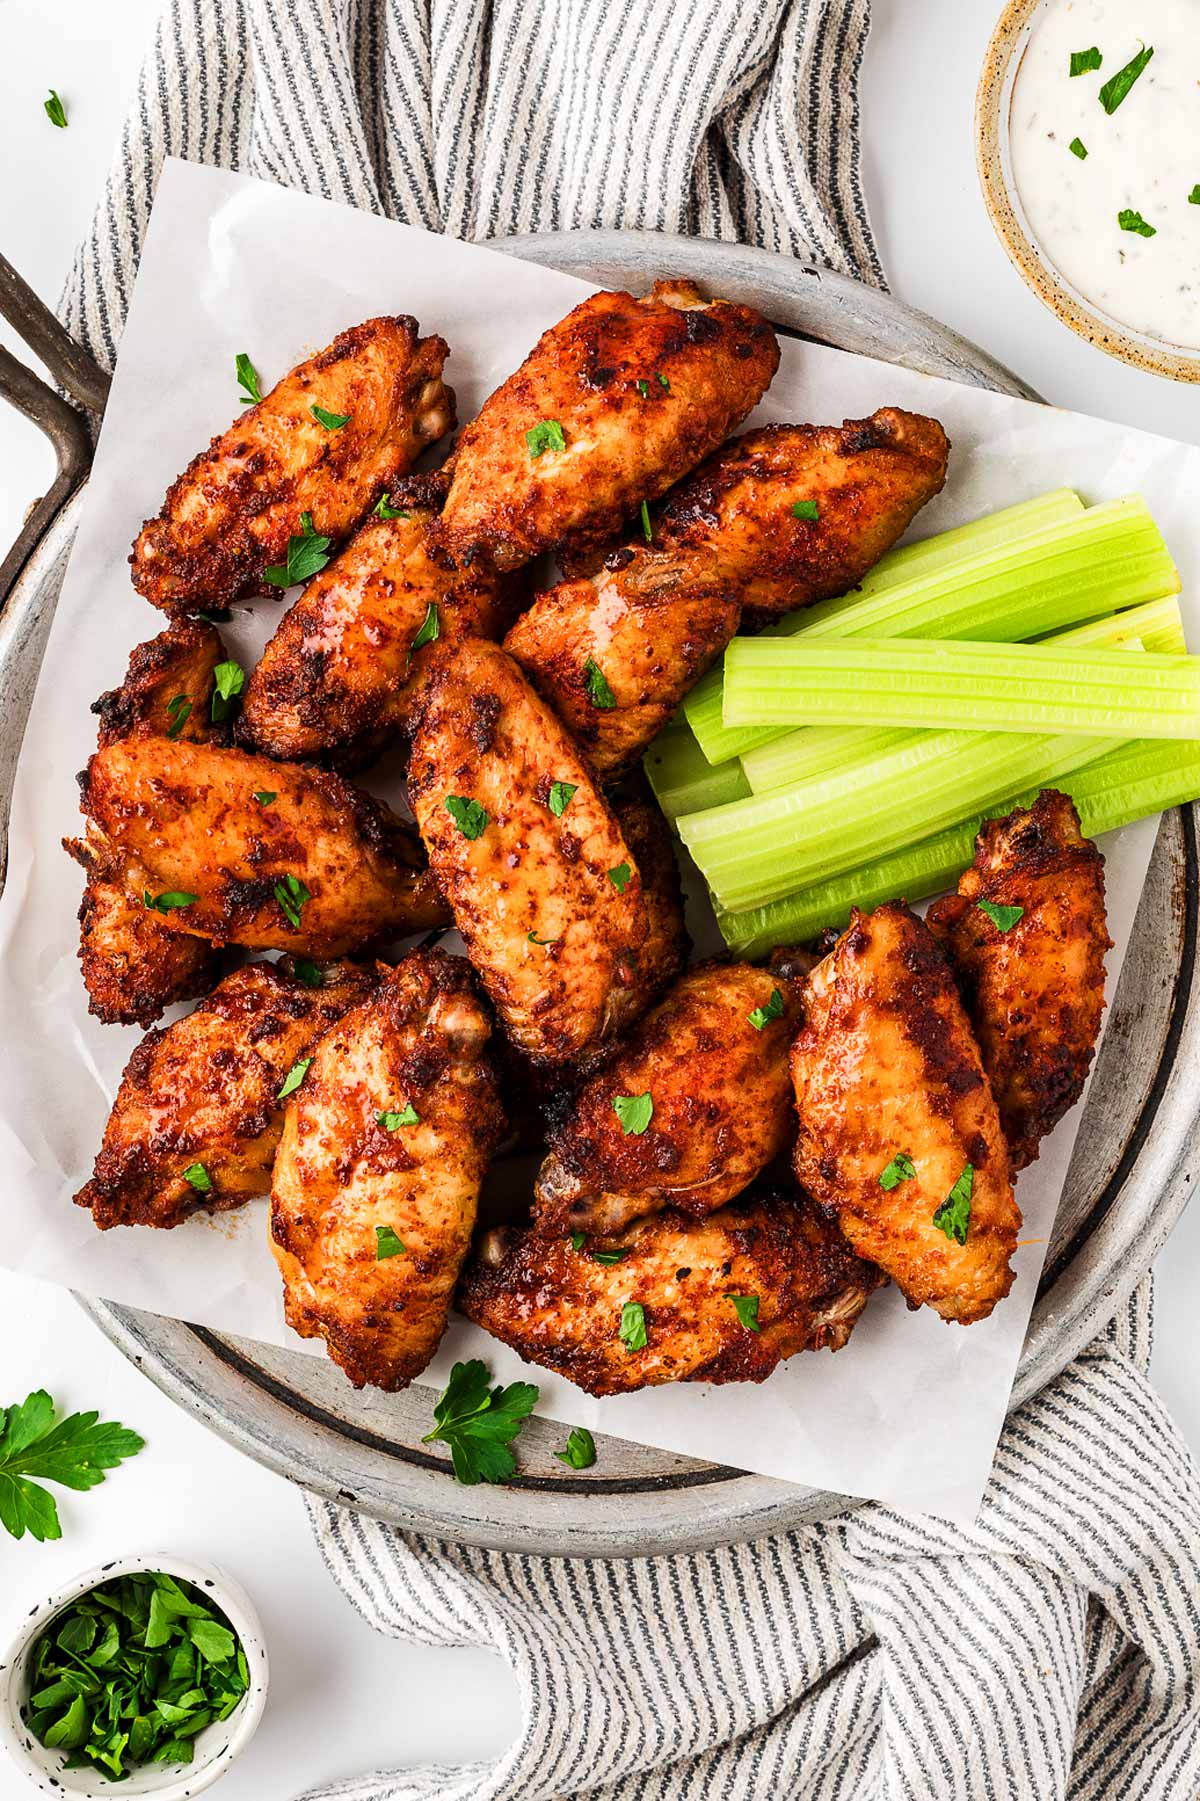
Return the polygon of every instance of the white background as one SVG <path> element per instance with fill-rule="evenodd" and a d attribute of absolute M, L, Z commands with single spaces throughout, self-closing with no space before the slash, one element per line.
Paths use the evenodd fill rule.
<path fill-rule="evenodd" d="M 378 1638 L 335 1591 L 319 1561 L 297 1493 L 185 1418 L 111 1349 L 66 1294 L 0 1273 L 0 1405 L 44 1385 L 67 1407 L 96 1407 L 142 1431 L 149 1448 L 98 1491 L 61 1501 L 66 1536 L 58 1545 L 0 1542 L 0 1638 L 6 1638 L 31 1602 L 82 1567 L 121 1552 L 168 1546 L 226 1563 L 250 1588 L 262 1614 L 274 1665 L 271 1702 L 258 1739 L 219 1790 L 223 1801 L 284 1801 L 306 1785 L 390 1762 L 469 1760 L 498 1753 L 517 1727 L 517 1694 L 504 1666 L 484 1652 L 420 1650 Z M 1054 402 L 1200 443 L 1198 393 L 1111 362 L 1065 331 L 1024 288 L 991 234 L 975 180 L 971 120 L 974 83 L 999 0 L 875 0 L 875 30 L 868 53 L 863 91 L 867 192 L 894 292 L 980 342 Z M 159 0 L 0 0 L 0 98 L 6 179 L 0 194 L 0 248 L 52 304 L 109 162 Z M 1159 1262 L 1156 1379 L 1194 1449 L 1200 1448 L 1200 1334 L 1193 1294 L 1200 1274 L 1200 1212 L 1185 1219 Z M 25 508 L 50 480 L 51 459 L 34 428 L 0 415 L 0 542 L 7 544 Z M 51 85 L 64 97 L 71 123 L 66 133 L 49 126 L 40 103 Z M 30 1792 L 2 1766 L 0 1798 Z"/>

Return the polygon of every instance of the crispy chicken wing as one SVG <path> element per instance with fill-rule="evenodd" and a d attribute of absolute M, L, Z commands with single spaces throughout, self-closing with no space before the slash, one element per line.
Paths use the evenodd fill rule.
<path fill-rule="evenodd" d="M 196 457 L 168 491 L 160 515 L 143 526 L 130 557 L 134 587 L 149 601 L 171 613 L 219 607 L 240 596 L 272 591 L 263 581 L 267 567 L 286 564 L 289 538 L 303 534 L 306 513 L 319 533 L 336 541 L 348 534 L 393 482 L 410 470 L 424 448 L 453 427 L 453 395 L 440 378 L 448 347 L 440 337 L 420 338 L 415 320 L 402 316 L 372 318 L 340 335 L 325 349 L 295 368 Z M 327 414 L 323 424 L 313 408 Z"/>
<path fill-rule="evenodd" d="M 415 727 L 409 773 L 409 795 L 433 870 L 469 952 L 512 1040 L 536 1064 L 570 1064 L 596 1053 L 647 1007 L 664 972 L 653 939 L 654 919 L 637 859 L 572 740 L 498 645 L 468 639 L 430 662 Z"/>
<path fill-rule="evenodd" d="M 1031 807 L 985 823 L 977 839 L 974 865 L 961 876 L 957 894 L 934 903 L 926 919 L 960 981 L 998 1107 L 1014 1173 L 1036 1159 L 1041 1141 L 1080 1097 L 1094 1054 L 1104 1006 L 1104 956 L 1111 946 L 1106 927 L 1103 858 L 1094 844 L 1082 837 L 1078 815 L 1067 795 L 1047 789 Z"/>
<path fill-rule="evenodd" d="M 792 1140 L 794 1122 L 788 1050 L 799 1016 L 799 989 L 794 983 L 743 963 L 706 963 L 687 971 L 663 1001 L 635 1027 L 610 1061 L 582 1088 L 564 1122 L 554 1132 L 535 1189 L 535 1223 L 539 1232 L 617 1232 L 636 1217 L 670 1206 L 701 1217 L 738 1195 Z M 653 1108 L 648 1123 L 629 1119 L 628 1100 L 649 1096 Z"/>
<path fill-rule="evenodd" d="M 321 1042 L 304 1082 L 289 1105 L 272 1186 L 272 1244 L 284 1281 L 286 1318 L 302 1336 L 324 1338 L 330 1354 L 355 1384 L 396 1390 L 407 1386 L 430 1362 L 444 1330 L 451 1297 L 473 1228 L 481 1179 L 505 1125 L 486 1048 L 490 1027 L 465 960 L 432 951 L 411 954 L 386 976 L 374 996 L 345 1016 Z"/>
<path fill-rule="evenodd" d="M 447 916 L 414 833 L 375 799 L 333 774 L 256 757 L 237 750 L 162 740 L 132 739 L 113 744 L 93 756 L 82 779 L 83 809 L 92 823 L 88 838 L 107 875 L 137 897 L 148 893 L 169 928 L 252 949 L 283 948 L 322 958 L 446 923 Z"/>
<path fill-rule="evenodd" d="M 451 489 L 437 537 L 456 562 L 468 563 L 482 556 L 499 568 L 514 568 L 570 539 L 579 547 L 612 539 L 644 501 L 652 501 L 725 438 L 756 404 L 778 368 L 778 347 L 770 324 L 751 308 L 724 301 L 706 302 L 692 284 L 661 282 L 641 300 L 623 292 L 595 293 L 545 333 L 518 370 L 490 397 L 457 442 Z"/>
<path fill-rule="evenodd" d="M 513 581 L 480 568 L 457 572 L 430 558 L 427 540 L 445 492 L 445 477 L 412 477 L 392 489 L 390 499 L 398 517 L 371 517 L 336 558 L 312 580 L 283 619 L 249 680 L 237 736 L 251 747 L 278 758 L 301 760 L 325 758 L 344 768 L 360 765 L 404 728 L 423 651 L 412 651 L 417 636 L 450 644 L 463 636 L 498 637 L 512 616 L 515 601 Z"/>
<path fill-rule="evenodd" d="M 550 1368 L 593 1395 L 603 1396 L 676 1381 L 763 1381 L 784 1358 L 804 1350 L 842 1348 L 880 1276 L 851 1253 L 840 1231 L 804 1197 L 774 1194 L 724 1208 L 697 1221 L 670 1210 L 640 1221 L 607 1245 L 591 1242 L 577 1252 L 568 1236 L 547 1237 L 502 1227 L 486 1235 L 458 1290 L 460 1311 L 531 1362 Z M 753 1316 L 753 1325 L 743 1325 L 733 1297 Z M 617 1250 L 625 1254 L 603 1263 L 596 1256 Z M 638 1347 L 637 1323 L 644 1325 L 645 1343 Z M 642 1311 L 640 1322 L 626 1311 L 631 1304 Z"/>
<path fill-rule="evenodd" d="M 63 839 L 64 847 L 87 875 L 80 911 L 80 960 L 91 1013 L 107 1023 L 152 1024 L 168 1004 L 205 994 L 218 978 L 219 958 L 208 941 L 173 931 L 119 881 L 106 880 L 102 860 L 84 840 Z M 212 626 L 180 619 L 153 640 L 134 648 L 122 686 L 102 695 L 91 709 L 100 716 L 99 743 L 102 748 L 128 736 L 181 738 L 204 743 L 224 730 L 223 724 L 212 722 L 213 670 L 226 656 L 220 637 Z"/>
<path fill-rule="evenodd" d="M 540 594 L 509 632 L 504 643 L 604 775 L 634 761 L 736 632 L 744 603 L 755 620 L 848 591 L 901 535 L 917 512 L 943 485 L 949 444 L 936 420 L 884 408 L 868 419 L 833 427 L 773 426 L 746 434 L 723 447 L 669 495 L 648 545 L 642 535 L 608 556 L 599 570 Z M 588 664 L 601 669 L 615 704 L 597 708 L 589 691 Z M 817 518 L 796 518 L 793 506 L 812 500 Z"/>
<path fill-rule="evenodd" d="M 144 1036 L 126 1066 L 91 1179 L 75 1198 L 102 1230 L 119 1225 L 176 1226 L 196 1210 L 226 1211 L 269 1191 L 272 1164 L 283 1123 L 284 1105 L 278 1094 L 296 1063 L 311 1054 L 317 1038 L 350 1006 L 371 991 L 375 973 L 349 965 L 328 965 L 317 988 L 296 979 L 288 964 L 262 962 L 233 971 L 190 1015 Z"/>
<path fill-rule="evenodd" d="M 794 1168 L 802 1185 L 837 1217 L 853 1249 L 891 1275 L 910 1303 L 931 1305 L 943 1318 L 966 1324 L 986 1317 L 1012 1286 L 1011 1258 L 1021 1219 L 1008 1176 L 1008 1156 L 994 1099 L 951 973 L 929 931 L 901 902 L 891 902 L 869 915 L 856 911 L 834 950 L 813 971 L 803 992 L 804 1023 L 792 1046 L 791 1063 L 799 1126 Z"/>

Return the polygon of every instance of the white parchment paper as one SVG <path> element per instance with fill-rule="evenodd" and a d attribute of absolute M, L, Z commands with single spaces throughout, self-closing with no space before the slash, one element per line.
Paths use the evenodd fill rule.
<path fill-rule="evenodd" d="M 13 801 L 8 879 L 0 913 L 0 1261 L 12 1269 L 240 1335 L 311 1350 L 285 1328 L 262 1202 L 165 1233 L 127 1228 L 99 1234 L 71 1197 L 87 1177 L 123 1067 L 141 1033 L 91 1020 L 76 958 L 81 873 L 58 847 L 79 826 L 75 777 L 95 746 L 94 697 L 120 681 L 130 649 L 167 623 L 133 592 L 126 563 L 132 538 L 193 454 L 238 414 L 235 354 L 249 353 L 266 387 L 343 328 L 378 313 L 407 312 L 451 342 L 450 375 L 464 422 L 547 328 L 589 290 L 576 279 L 229 173 L 168 161 L 162 176 L 92 476 L 26 734 Z M 845 1351 L 796 1357 L 759 1388 L 679 1386 L 596 1402 L 543 1370 L 525 1371 L 540 1384 L 542 1414 L 766 1474 L 962 1519 L 973 1516 L 991 1463 L 1081 1109 L 1075 1109 L 1018 1184 L 1025 1223 L 1012 1294 L 989 1321 L 965 1330 L 906 1309 L 894 1290 L 875 1296 Z M 1182 568 L 1185 610 L 1200 577 L 1200 450 L 1091 419 L 969 389 L 822 348 L 785 341 L 779 375 L 754 420 L 838 421 L 892 403 L 938 415 L 954 443 L 947 491 L 920 516 L 921 536 L 1063 484 L 1093 502 L 1141 489 Z M 1114 991 L 1156 829 L 1144 821 L 1105 842 L 1110 912 L 1109 994 Z M 427 1380 L 441 1383 L 455 1358 L 481 1354 L 503 1381 L 525 1368 L 513 1354 L 466 1323 L 455 1320 Z M 222 629 L 233 654 L 249 667 L 280 618 L 281 604 L 258 600 Z M 1188 635 L 1200 642 L 1193 608 Z"/>

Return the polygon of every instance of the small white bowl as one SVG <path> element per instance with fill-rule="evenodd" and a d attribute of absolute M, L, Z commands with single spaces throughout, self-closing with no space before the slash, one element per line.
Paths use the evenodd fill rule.
<path fill-rule="evenodd" d="M 225 1773 L 253 1737 L 265 1707 L 270 1668 L 260 1622 L 251 1601 L 238 1582 L 223 1570 L 165 1552 L 148 1556 L 120 1558 L 88 1571 L 53 1593 L 30 1612 L 0 1663 L 0 1743 L 29 1784 L 46 1793 L 95 1801 L 113 1801 L 114 1796 L 155 1797 L 155 1801 L 185 1801 L 201 1793 Z M 29 1694 L 28 1666 L 34 1642 L 53 1617 L 89 1590 L 127 1574 L 161 1571 L 188 1582 L 207 1595 L 226 1614 L 245 1652 L 249 1677 L 247 1692 L 228 1719 L 213 1723 L 196 1736 L 194 1760 L 187 1766 L 146 1763 L 121 1782 L 109 1781 L 93 1768 L 63 1769 L 64 1752 L 40 1746 L 23 1723 L 20 1711 Z"/>

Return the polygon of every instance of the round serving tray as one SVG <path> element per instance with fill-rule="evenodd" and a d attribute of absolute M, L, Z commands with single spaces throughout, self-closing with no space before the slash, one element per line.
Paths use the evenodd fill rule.
<path fill-rule="evenodd" d="M 397 1396 L 356 1392 L 326 1360 L 217 1334 L 182 1322 L 82 1297 L 80 1301 L 115 1344 L 169 1396 L 240 1449 L 303 1487 L 407 1528 L 450 1540 L 521 1552 L 621 1555 L 706 1548 L 825 1518 L 853 1504 L 846 1499 L 612 1439 L 601 1439 L 595 1470 L 571 1476 L 553 1456 L 562 1428 L 534 1419 L 521 1435 L 522 1480 L 509 1488 L 461 1488 L 444 1459 L 419 1443 L 430 1418 L 431 1390 L 420 1384 Z M 1160 834 L 1076 1149 L 1014 1390 L 1013 1406 L 1038 1390 L 1088 1342 L 1145 1273 L 1183 1209 L 1200 1150 L 1195 1072 L 1200 1054 L 1200 997 L 1196 961 L 1198 895 L 1196 819 L 1190 807 L 1168 816 Z M 642 233 L 586 232 L 506 239 L 497 249 L 602 283 L 644 290 L 657 275 L 689 276 L 723 295 L 752 303 L 787 331 L 950 379 L 1035 398 L 1013 375 L 961 337 L 876 290 L 770 252 L 706 241 Z M 0 619 L 0 805 L 4 814 L 30 697 L 78 516 L 78 495 L 51 526 Z"/>

